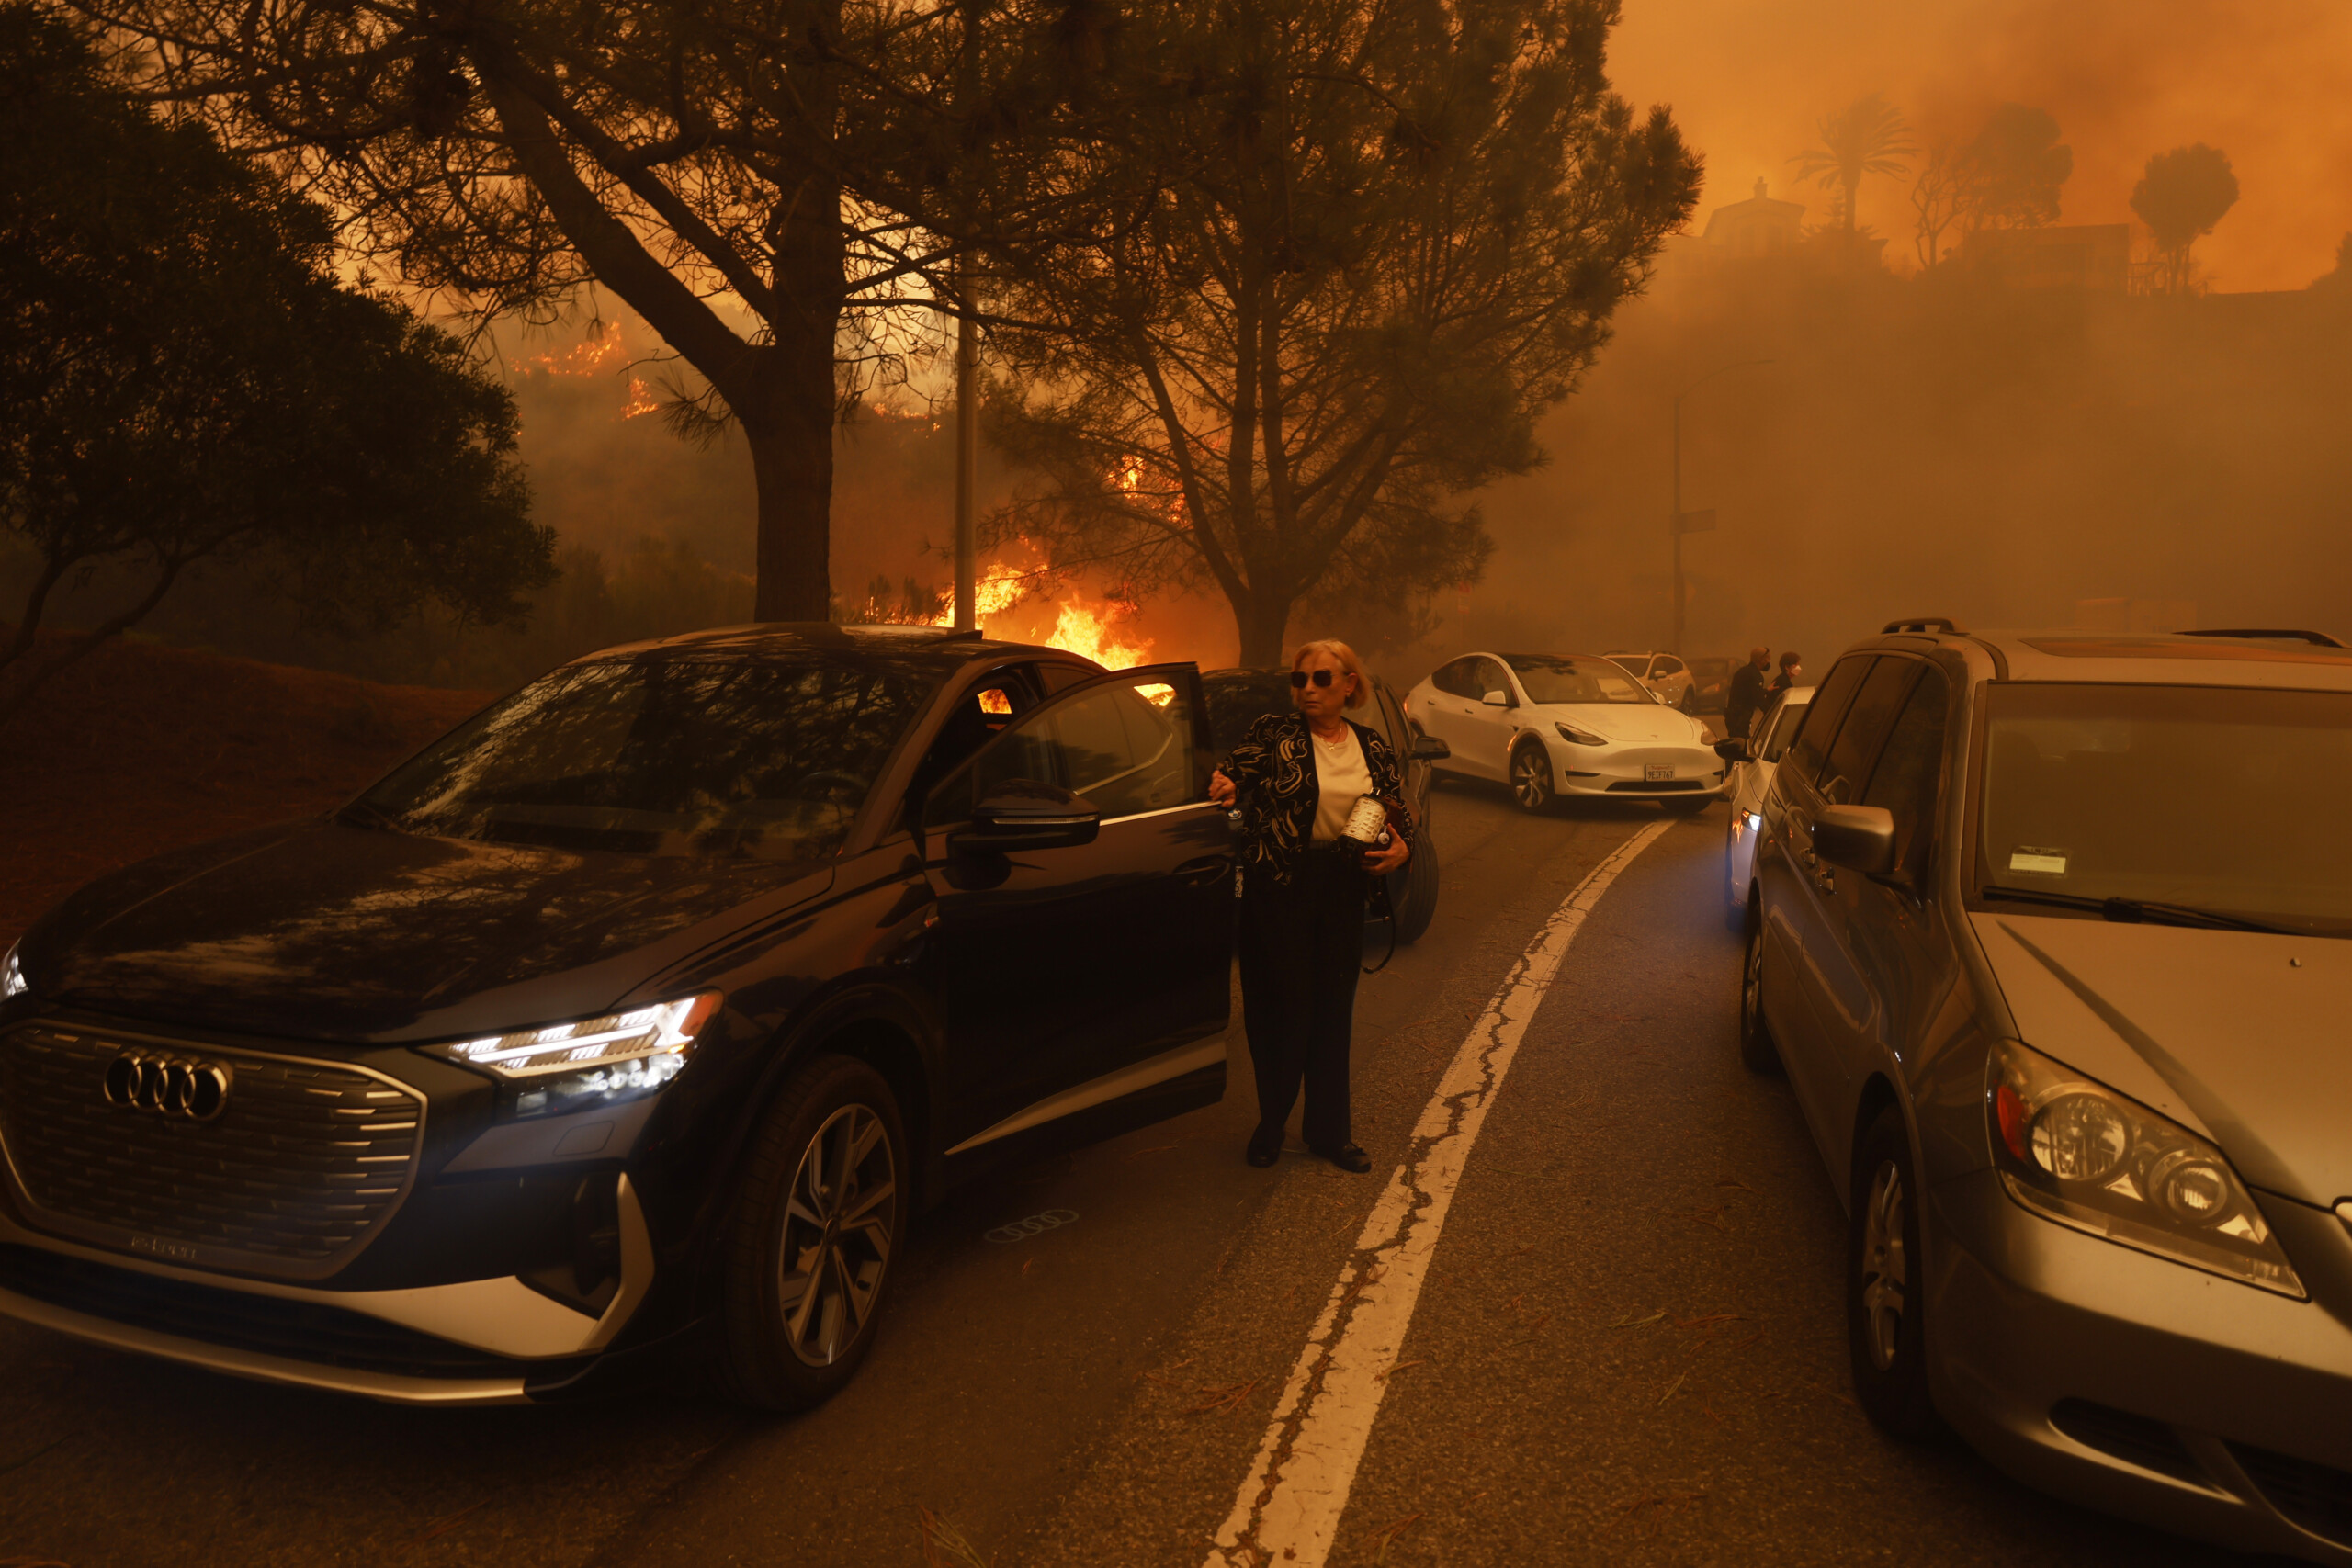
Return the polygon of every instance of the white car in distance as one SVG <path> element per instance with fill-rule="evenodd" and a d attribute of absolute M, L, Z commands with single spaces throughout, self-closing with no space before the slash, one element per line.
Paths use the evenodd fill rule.
<path fill-rule="evenodd" d="M 1658 701 L 1686 713 L 1690 711 L 1695 679 L 1682 660 L 1668 652 L 1619 650 L 1602 655 L 1631 672 Z"/>
<path fill-rule="evenodd" d="M 1616 662 L 1593 655 L 1471 653 L 1442 665 L 1408 694 L 1408 719 L 1452 748 L 1442 771 L 1507 783 L 1522 808 L 1540 812 L 1561 795 L 1650 800 L 1677 811 L 1701 811 L 1721 794 L 1729 764 L 1713 752 L 1703 724 L 1663 704 Z"/>
<path fill-rule="evenodd" d="M 1779 694 L 1755 725 L 1751 756 L 1732 761 L 1728 793 L 1732 808 L 1726 832 L 1724 895 L 1728 915 L 1736 923 L 1745 919 L 1758 834 L 1763 824 L 1762 807 L 1781 758 L 1793 738 L 1815 688 L 1794 687 Z"/>

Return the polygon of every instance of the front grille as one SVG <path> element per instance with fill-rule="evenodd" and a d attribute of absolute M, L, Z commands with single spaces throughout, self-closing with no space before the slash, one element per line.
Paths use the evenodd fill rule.
<path fill-rule="evenodd" d="M 2060 1432 L 2080 1443 L 2150 1471 L 2202 1484 L 2207 1478 L 2172 1427 L 2165 1423 L 2085 1400 L 2069 1398 L 2060 1401 L 2051 1410 L 2051 1422 Z"/>
<path fill-rule="evenodd" d="M 390 1079 L 354 1067 L 245 1052 L 38 1026 L 20 1029 L 0 1042 L 0 1146 L 32 1222 L 58 1234 L 166 1259 L 288 1278 L 322 1278 L 346 1263 L 388 1220 L 408 1188 L 421 1149 L 424 1106 L 420 1095 Z M 202 1121 L 108 1102 L 107 1069 L 127 1047 L 225 1064 L 232 1083 L 217 1116 Z"/>
<path fill-rule="evenodd" d="M 2342 1544 L 2352 1545 L 2352 1475 L 2335 1468 L 2235 1442 L 2228 1446 L 2242 1467 L 2282 1516 L 2309 1532 Z"/>
<path fill-rule="evenodd" d="M 109 1321 L 220 1346 L 330 1366 L 419 1377 L 484 1377 L 514 1372 L 515 1362 L 341 1308 L 311 1303 L 288 1301 L 164 1279 L 17 1245 L 0 1244 L 0 1289 Z"/>

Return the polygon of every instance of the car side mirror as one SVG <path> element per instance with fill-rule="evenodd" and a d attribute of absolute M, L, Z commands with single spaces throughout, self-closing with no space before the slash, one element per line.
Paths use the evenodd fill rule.
<path fill-rule="evenodd" d="M 1451 755 L 1450 744 L 1443 739 L 1428 736 L 1419 736 L 1411 740 L 1408 755 L 1414 761 L 1433 762 L 1449 759 Z"/>
<path fill-rule="evenodd" d="M 1017 778 L 994 783 L 975 805 L 970 827 L 948 838 L 951 852 L 1006 854 L 1083 846 L 1095 841 L 1101 817 L 1091 801 L 1043 781 Z"/>
<path fill-rule="evenodd" d="M 1892 814 L 1887 808 L 1858 806 L 1826 806 L 1813 817 L 1812 846 L 1816 856 L 1833 864 L 1873 876 L 1886 874 L 1894 869 L 1895 859 L 1895 828 Z"/>
<path fill-rule="evenodd" d="M 1730 737 L 1713 742 L 1712 748 L 1719 758 L 1731 762 L 1747 762 L 1755 760 L 1748 742 L 1745 738 Z"/>
<path fill-rule="evenodd" d="M 1498 690 L 1486 692 L 1482 699 L 1484 705 L 1491 706 L 1508 708 L 1514 705 L 1508 693 Z"/>

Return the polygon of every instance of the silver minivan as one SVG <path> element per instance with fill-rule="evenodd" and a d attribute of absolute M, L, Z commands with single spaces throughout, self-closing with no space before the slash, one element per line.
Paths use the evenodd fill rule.
<path fill-rule="evenodd" d="M 2352 651 L 2318 634 L 1978 634 L 1929 619 L 1893 624 L 1828 670 L 1767 795 L 1747 899 L 1739 1050 L 1752 1068 L 1781 1066 L 1849 1213 L 1847 1308 L 1856 1395 L 1876 1422 L 1905 1435 L 1948 1424 L 1998 1466 L 2050 1493 L 2238 1548 L 2352 1564 Z"/>

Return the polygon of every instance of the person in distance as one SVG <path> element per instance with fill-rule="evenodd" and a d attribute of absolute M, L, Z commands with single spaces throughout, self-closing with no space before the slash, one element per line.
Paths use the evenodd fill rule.
<path fill-rule="evenodd" d="M 1746 737 L 1765 701 L 1770 670 L 1770 648 L 1759 646 L 1751 649 L 1747 662 L 1732 675 L 1727 694 L 1724 718 L 1726 735 L 1733 738 Z"/>
<path fill-rule="evenodd" d="M 1371 879 L 1401 867 L 1412 854 L 1415 833 L 1396 755 L 1381 734 L 1344 716 L 1370 698 L 1369 683 L 1356 653 L 1343 642 L 1327 639 L 1303 644 L 1293 660 L 1294 712 L 1261 716 L 1211 777 L 1210 799 L 1240 807 L 1243 888 L 1238 955 L 1246 1022 L 1261 1119 L 1246 1149 L 1250 1164 L 1272 1167 L 1279 1156 L 1289 1115 L 1304 1086 L 1303 1136 L 1309 1149 L 1346 1171 L 1368 1172 L 1371 1158 L 1351 1140 L 1348 1067 L 1353 1006 Z M 1374 816 L 1359 804 L 1367 796 L 1378 803 L 1385 821 L 1371 843 L 1347 836 L 1351 822 Z"/>

